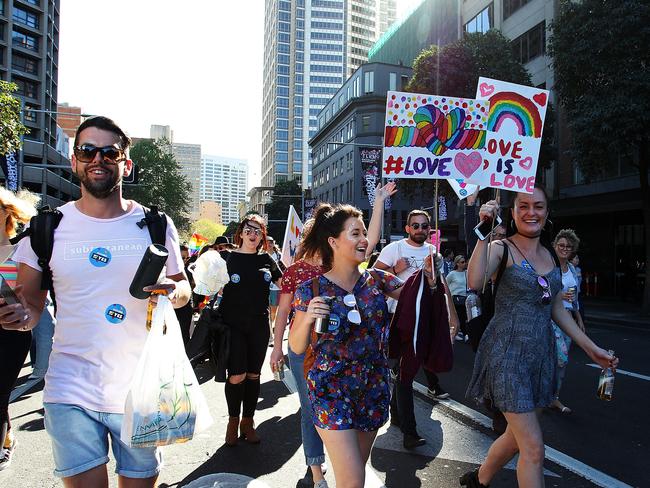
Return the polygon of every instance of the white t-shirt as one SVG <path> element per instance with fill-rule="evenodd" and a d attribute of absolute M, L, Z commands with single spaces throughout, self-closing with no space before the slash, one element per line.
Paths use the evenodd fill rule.
<path fill-rule="evenodd" d="M 385 264 L 390 267 L 394 267 L 398 260 L 402 258 L 407 258 L 409 262 L 409 267 L 396 275 L 403 281 L 405 281 L 418 270 L 423 267 L 425 258 L 429 255 L 431 245 L 425 242 L 422 246 L 417 247 L 409 244 L 406 239 L 403 239 L 389 244 L 383 248 L 378 258 L 378 261 Z M 397 304 L 397 300 L 390 298 L 387 301 L 389 312 L 394 313 Z M 392 272 L 392 269 L 388 271 Z"/>
<path fill-rule="evenodd" d="M 563 284 L 562 292 L 567 293 L 570 287 L 576 287 L 576 291 L 574 294 L 574 301 L 577 302 L 577 282 L 573 273 L 570 267 L 566 272 L 562 272 L 562 286 Z M 572 310 L 574 309 L 574 303 L 568 301 L 563 299 L 563 305 L 565 309 Z"/>
<path fill-rule="evenodd" d="M 462 271 L 452 270 L 446 277 L 447 284 L 452 295 L 467 296 L 467 282 L 466 278 L 467 276 L 466 271 Z"/>
<path fill-rule="evenodd" d="M 136 224 L 145 216 L 142 206 L 133 201 L 127 214 L 111 219 L 97 219 L 81 213 L 72 201 L 59 208 L 64 217 L 55 231 L 53 253 L 50 262 L 57 305 L 57 319 L 49 365 L 45 380 L 44 402 L 74 404 L 99 412 L 122 413 L 132 377 L 147 337 L 146 316 L 147 300 L 134 299 L 129 293 L 129 286 L 147 247 L 152 243 L 147 226 L 141 228 Z M 183 272 L 177 230 L 168 217 L 165 247 L 170 251 L 166 266 L 166 275 L 170 276 Z M 13 259 L 36 270 L 41 270 L 28 239 L 23 239 L 19 244 Z"/>

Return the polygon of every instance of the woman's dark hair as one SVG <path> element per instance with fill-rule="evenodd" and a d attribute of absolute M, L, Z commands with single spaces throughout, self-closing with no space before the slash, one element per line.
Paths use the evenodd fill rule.
<path fill-rule="evenodd" d="M 553 224 L 549 217 L 550 213 L 549 199 L 548 194 L 544 186 L 540 183 L 536 182 L 534 188 L 540 190 L 544 196 L 547 206 L 547 214 L 546 223 L 540 235 L 540 241 L 544 247 L 551 249 L 552 248 L 551 244 L 553 232 Z M 509 237 L 517 233 L 517 228 L 514 222 L 514 210 L 519 193 L 516 193 L 510 202 L 510 214 L 508 219 L 506 219 L 506 235 Z"/>
<path fill-rule="evenodd" d="M 327 203 L 321 203 L 314 211 L 314 222 L 312 227 L 302 243 L 304 255 L 309 256 L 320 255 L 324 269 L 327 270 L 331 269 L 333 258 L 333 251 L 328 241 L 330 237 L 337 238 L 343 230 L 344 225 L 347 220 L 352 217 L 357 218 L 362 218 L 362 212 L 355 207 L 347 204 L 340 204 L 333 206 Z"/>
<path fill-rule="evenodd" d="M 266 224 L 264 220 L 260 215 L 256 214 L 249 214 L 244 217 L 240 223 L 235 233 L 234 238 L 234 242 L 237 247 L 241 247 L 243 242 L 242 235 L 244 228 L 248 222 L 253 222 L 257 223 L 260 227 L 261 231 L 261 240 L 257 247 L 257 251 L 268 251 L 267 238 L 267 233 Z"/>

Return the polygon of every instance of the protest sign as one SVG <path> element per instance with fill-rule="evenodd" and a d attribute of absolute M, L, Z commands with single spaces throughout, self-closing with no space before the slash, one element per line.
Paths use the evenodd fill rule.
<path fill-rule="evenodd" d="M 383 160 L 383 178 L 468 179 L 481 170 L 486 138 L 488 103 L 482 100 L 467 99 L 388 91 L 387 98 Z"/>
<path fill-rule="evenodd" d="M 489 114 L 487 124 L 487 138 L 484 154 L 483 170 L 467 178 L 467 181 L 485 187 L 501 188 L 509 191 L 533 193 L 543 128 L 549 95 L 549 91 L 480 77 L 477 89 L 477 98 L 486 99 L 489 103 Z"/>
<path fill-rule="evenodd" d="M 283 264 L 287 267 L 293 264 L 302 232 L 303 228 L 303 225 L 293 205 L 290 205 L 286 228 L 283 243 L 281 259 Z"/>
<path fill-rule="evenodd" d="M 374 205 L 375 193 L 375 189 L 380 179 L 379 176 L 381 156 L 381 149 L 362 147 L 360 150 L 360 154 L 362 181 L 362 190 L 364 195 L 368 197 L 371 209 Z"/>
<path fill-rule="evenodd" d="M 460 200 L 464 199 L 475 192 L 478 187 L 479 186 L 469 183 L 462 179 L 448 179 L 449 184 L 457 195 Z"/>

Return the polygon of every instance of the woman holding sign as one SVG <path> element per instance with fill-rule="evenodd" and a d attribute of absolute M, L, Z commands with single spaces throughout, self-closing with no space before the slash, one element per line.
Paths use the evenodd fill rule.
<path fill-rule="evenodd" d="M 508 260 L 495 301 L 495 313 L 484 334 L 477 352 L 473 373 L 467 394 L 480 402 L 487 400 L 504 413 L 508 424 L 506 431 L 492 444 L 485 461 L 477 470 L 467 473 L 460 478 L 460 485 L 470 488 L 486 487 L 498 471 L 518 453 L 517 476 L 519 486 L 523 488 L 540 488 L 544 486 L 543 468 L 544 444 L 536 412 L 552 403 L 556 387 L 557 365 L 552 320 L 580 346 L 594 362 L 605 368 L 618 366 L 618 359 L 594 344 L 578 326 L 563 305 L 561 273 L 550 252 L 540 241 L 548 216 L 548 200 L 544 189 L 536 187 L 532 194 L 517 193 L 511 210 L 515 234 L 509 238 L 489 244 L 487 240 L 478 242 L 470 260 L 468 271 L 469 288 L 480 289 L 486 273 L 489 277 L 496 271 L 504 253 L 508 253 Z M 479 215 L 482 221 L 496 218 L 499 206 L 493 199 L 482 206 Z"/>

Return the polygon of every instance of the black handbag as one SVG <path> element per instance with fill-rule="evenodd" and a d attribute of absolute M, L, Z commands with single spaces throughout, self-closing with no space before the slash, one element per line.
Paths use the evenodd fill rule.
<path fill-rule="evenodd" d="M 207 356 L 210 352 L 212 337 L 212 332 L 221 331 L 225 325 L 221 316 L 217 303 L 217 294 L 202 310 L 195 324 L 194 330 L 186 349 L 186 353 L 190 361 L 193 365 L 199 362 Z"/>
<path fill-rule="evenodd" d="M 468 297 L 461 295 L 454 295 L 452 296 L 454 305 L 459 306 L 464 306 L 466 301 L 466 298 Z"/>

